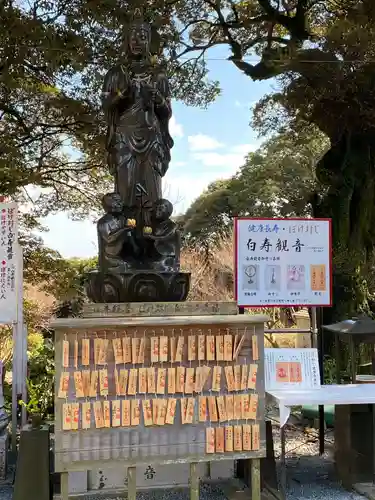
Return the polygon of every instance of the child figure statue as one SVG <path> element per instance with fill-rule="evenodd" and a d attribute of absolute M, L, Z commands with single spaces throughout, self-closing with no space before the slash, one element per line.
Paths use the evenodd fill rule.
<path fill-rule="evenodd" d="M 108 271 L 123 272 L 133 267 L 139 254 L 139 248 L 134 238 L 135 221 L 131 216 L 127 217 L 125 213 L 125 209 L 120 195 L 116 193 L 107 193 L 102 200 L 102 205 L 106 213 L 103 217 L 100 218 L 97 224 L 99 251 L 99 266 L 102 271 Z"/>
<path fill-rule="evenodd" d="M 144 238 L 153 242 L 153 247 L 151 251 L 152 259 L 152 266 L 154 270 L 168 272 L 172 272 L 179 271 L 180 267 L 180 250 L 181 244 L 180 235 L 176 224 L 170 218 L 173 211 L 173 207 L 172 203 L 165 199 L 159 199 L 154 204 L 151 213 L 151 218 L 152 224 L 151 226 L 152 232 L 144 232 Z"/>

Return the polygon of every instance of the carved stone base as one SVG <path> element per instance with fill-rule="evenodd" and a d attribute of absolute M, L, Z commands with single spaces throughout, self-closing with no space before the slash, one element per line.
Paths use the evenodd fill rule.
<path fill-rule="evenodd" d="M 189 291 L 190 283 L 190 273 L 174 272 L 131 271 L 117 274 L 113 273 L 102 273 L 98 271 L 93 271 L 87 274 L 86 285 L 86 292 L 89 299 L 96 303 L 150 302 L 176 302 L 186 300 Z"/>

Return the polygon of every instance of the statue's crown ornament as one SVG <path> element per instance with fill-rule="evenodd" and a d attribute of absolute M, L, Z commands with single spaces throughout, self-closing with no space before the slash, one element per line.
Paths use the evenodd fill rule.
<path fill-rule="evenodd" d="M 144 18 L 143 11 L 139 8 L 135 8 L 133 12 L 131 24 L 131 27 L 134 28 L 142 29 L 148 32 L 149 33 L 151 33 L 151 25 Z"/>

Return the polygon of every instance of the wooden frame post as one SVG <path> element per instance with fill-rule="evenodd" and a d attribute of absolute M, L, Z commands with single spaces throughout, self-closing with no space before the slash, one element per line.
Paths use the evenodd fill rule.
<path fill-rule="evenodd" d="M 260 459 L 256 458 L 257 459 L 251 459 L 251 490 L 252 494 L 251 499 L 254 500 L 261 500 L 261 476 Z"/>
<path fill-rule="evenodd" d="M 127 471 L 128 487 L 128 500 L 136 500 L 136 467 L 128 467 Z"/>
<path fill-rule="evenodd" d="M 61 483 L 61 500 L 69 500 L 69 473 L 67 472 L 62 472 L 60 481 Z"/>
<path fill-rule="evenodd" d="M 190 464 L 190 500 L 199 500 L 199 489 L 200 491 L 199 484 L 200 480 L 198 470 L 198 464 L 194 462 Z"/>

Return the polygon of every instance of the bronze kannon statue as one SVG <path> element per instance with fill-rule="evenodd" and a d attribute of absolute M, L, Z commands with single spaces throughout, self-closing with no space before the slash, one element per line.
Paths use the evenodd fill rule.
<path fill-rule="evenodd" d="M 169 120 L 172 113 L 168 80 L 161 67 L 153 62 L 153 57 L 150 53 L 152 27 L 144 21 L 138 9 L 128 32 L 126 60 L 110 69 L 105 76 L 102 95 L 102 101 L 108 128 L 106 145 L 108 153 L 108 164 L 115 178 L 115 191 L 119 193 L 125 206 L 132 207 L 136 205 L 137 185 L 142 186 L 151 205 L 162 196 L 162 179 L 168 168 L 171 156 L 170 151 L 173 146 L 173 141 L 169 133 Z M 143 214 L 143 224 L 150 225 L 150 213 L 146 211 Z"/>
<path fill-rule="evenodd" d="M 145 21 L 140 10 L 136 9 L 127 31 L 126 47 L 124 59 L 108 71 L 104 79 L 102 94 L 102 104 L 107 125 L 106 145 L 108 166 L 114 178 L 114 192 L 103 196 L 103 207 L 106 213 L 98 220 L 99 269 L 89 275 L 87 290 L 89 297 L 96 302 L 134 301 L 145 300 L 185 300 L 189 288 L 190 274 L 180 272 L 180 235 L 175 223 L 171 219 L 173 205 L 162 197 L 162 180 L 169 167 L 173 140 L 169 132 L 169 121 L 172 115 L 170 91 L 167 77 L 156 57 L 150 50 L 153 33 L 151 25 Z"/>

